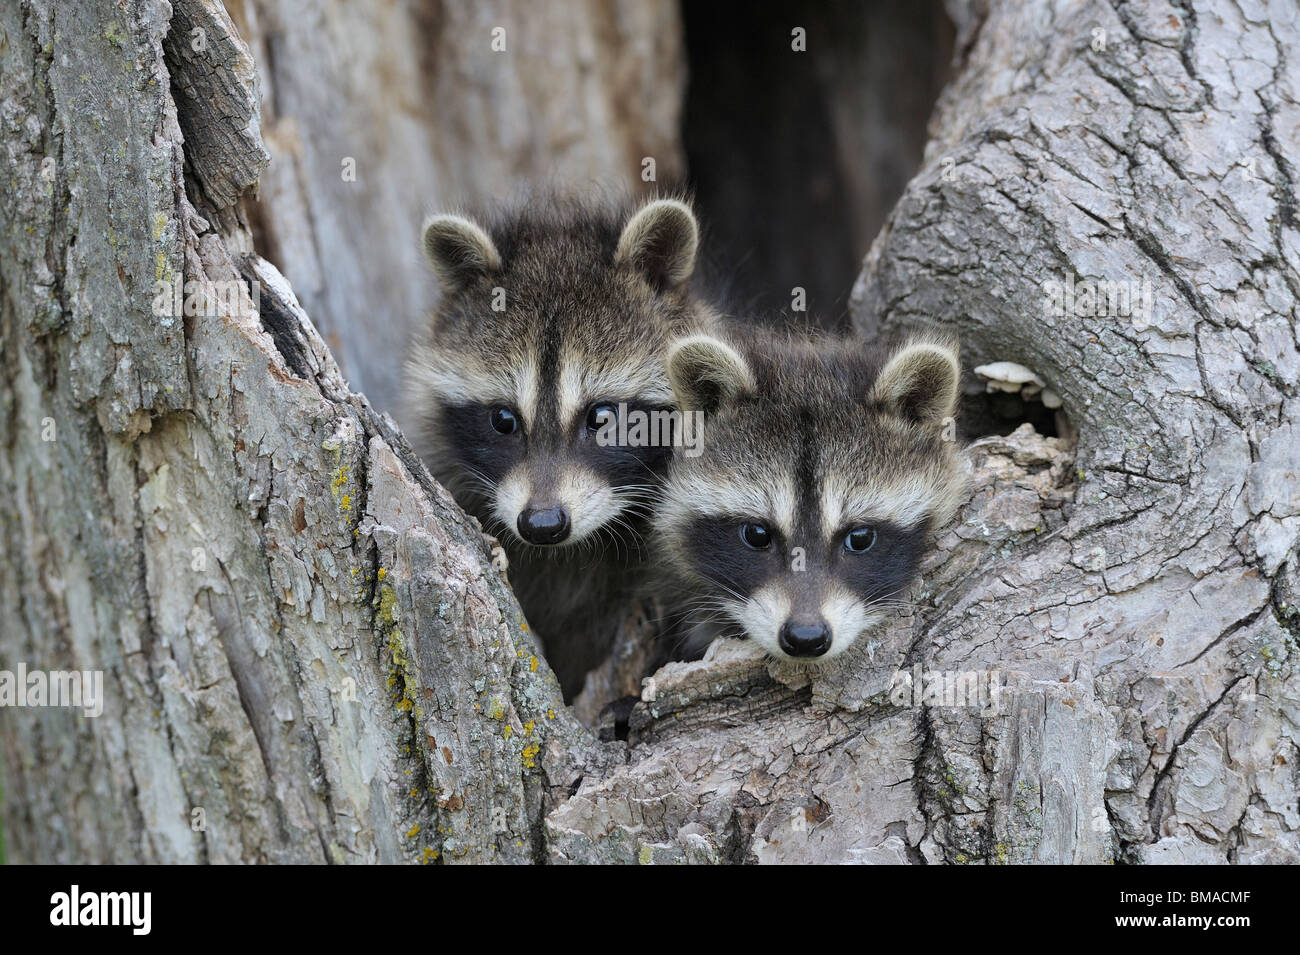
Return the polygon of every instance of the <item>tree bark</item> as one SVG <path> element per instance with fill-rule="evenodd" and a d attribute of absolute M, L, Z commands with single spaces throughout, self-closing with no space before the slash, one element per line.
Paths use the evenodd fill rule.
<path fill-rule="evenodd" d="M 478 527 L 431 481 L 391 422 L 352 392 L 282 276 L 254 253 L 240 201 L 267 162 L 259 134 L 257 83 L 246 48 L 218 0 L 184 0 L 125 9 L 37 2 L 3 9 L 3 96 L 11 178 L 4 205 L 2 485 L 6 493 L 2 590 L 7 611 L 0 651 L 5 668 L 104 670 L 106 704 L 97 719 L 66 709 L 7 709 L 0 715 L 8 854 L 16 861 L 525 861 L 539 856 L 540 817 L 550 786 L 571 784 L 570 757 L 598 767 L 608 756 L 567 710 Z M 155 284 L 180 278 L 189 283 L 247 281 L 260 293 L 257 313 L 154 314 Z"/>
<path fill-rule="evenodd" d="M 1027 781 L 1038 824 L 1007 846 L 1007 856 L 1092 861 L 1296 862 L 1300 855 L 1297 807 L 1297 545 L 1300 528 L 1297 320 L 1300 248 L 1294 189 L 1300 127 L 1296 82 L 1300 34 L 1294 4 L 1192 3 L 1115 4 L 956 4 L 969 57 L 936 109 L 926 163 L 874 245 L 854 292 L 855 323 L 871 339 L 917 324 L 957 327 L 970 365 L 1010 360 L 1033 370 L 1060 398 L 1079 436 L 1069 501 L 1059 522 L 998 531 L 978 569 L 942 597 L 914 650 L 939 670 L 991 666 L 1024 671 L 1037 683 L 1039 728 L 1066 727 L 1071 737 L 1041 764 L 1033 749 L 989 773 L 986 740 L 971 721 L 931 712 L 922 748 L 931 768 L 949 764 L 966 795 L 960 817 L 921 800 L 929 823 L 922 849 L 928 858 L 994 857 L 987 831 Z M 1149 280 L 1151 313 L 1125 317 L 1045 313 L 1044 282 Z"/>
<path fill-rule="evenodd" d="M 632 183 L 643 153 L 677 158 L 680 29 L 669 5 L 553 6 L 525 22 L 509 6 L 441 7 L 436 57 L 405 36 L 361 36 L 344 5 L 302 3 L 275 20 L 261 4 L 179 0 L 124 9 L 32 2 L 0 11 L 0 99 L 10 171 L 0 272 L 0 486 L 4 491 L 0 668 L 103 669 L 108 703 L 97 719 L 59 708 L 0 710 L 0 773 L 8 854 L 14 861 L 1023 862 L 1297 861 L 1296 731 L 1297 348 L 1295 22 L 1224 6 L 951 3 L 961 61 L 933 119 L 925 162 L 872 248 L 853 294 L 854 323 L 871 340 L 917 325 L 956 324 L 970 366 L 1014 360 L 1059 394 L 1078 441 L 1021 430 L 971 444 L 971 500 L 928 558 L 912 609 L 831 671 L 768 663 L 746 643 L 719 643 L 704 662 L 668 665 L 645 684 L 625 741 L 603 742 L 566 707 L 483 536 L 414 458 L 395 425 L 345 382 L 331 345 L 367 391 L 391 371 L 425 296 L 413 277 L 417 204 L 481 183 L 545 182 L 537 157 L 566 154 L 562 168 Z M 1044 314 L 1044 281 L 1150 278 L 1151 321 Z M 245 280 L 260 293 L 257 313 L 154 314 L 154 282 Z M 508 45 L 549 16 L 572 26 L 530 34 L 574 46 L 491 73 L 463 41 L 505 25 Z M 988 706 L 917 705 L 898 677 L 938 672 L 996 676 Z M 323 68 L 355 99 L 338 123 L 309 131 L 297 116 L 336 108 L 314 79 Z M 552 89 L 580 89 L 576 127 L 533 81 L 563 68 Z M 635 686 L 635 625 L 606 683 Z M 651 145 L 591 128 L 619 115 Z M 643 83 L 663 98 L 625 113 Z M 335 179 L 346 156 L 357 159 L 358 182 Z M 350 141 L 385 145 L 359 156 Z"/>

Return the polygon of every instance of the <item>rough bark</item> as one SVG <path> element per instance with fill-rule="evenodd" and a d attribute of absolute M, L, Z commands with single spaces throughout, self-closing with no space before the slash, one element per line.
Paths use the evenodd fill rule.
<path fill-rule="evenodd" d="M 315 238 L 341 229 L 376 245 L 352 262 L 285 268 L 319 293 L 341 347 L 378 370 L 392 353 L 383 334 L 367 349 L 346 320 L 379 293 L 386 308 L 409 308 L 416 291 L 375 290 L 374 276 L 412 218 L 399 150 L 376 197 L 341 213 L 323 184 L 347 150 L 327 138 L 295 159 L 248 226 L 248 199 L 265 159 L 293 140 L 283 118 L 262 146 L 256 75 L 218 0 L 181 0 L 124 10 L 33 2 L 0 11 L 0 107 L 11 180 L 2 208 L 0 485 L 4 494 L 0 667 L 103 668 L 110 695 L 101 718 L 55 709 L 0 711 L 5 828 L 11 858 L 47 861 L 828 861 L 901 862 L 1296 861 L 1298 848 L 1295 655 L 1296 399 L 1295 44 L 1300 28 L 1283 9 L 1000 3 L 953 6 L 963 61 L 934 118 L 926 162 L 873 247 L 854 293 L 854 320 L 871 339 L 916 324 L 956 322 L 971 366 L 1004 359 L 1028 366 L 1062 397 L 1079 444 L 1022 430 L 971 445 L 972 498 L 927 561 L 913 609 L 831 671 L 766 663 L 745 643 L 720 643 L 704 662 L 669 665 L 645 685 L 625 742 L 601 742 L 567 710 L 478 529 L 428 477 L 392 424 L 349 386 L 285 279 L 254 251 L 254 235 L 274 236 L 281 262 L 311 263 Z M 1155 290 L 1151 324 L 1044 316 L 1042 282 L 1072 273 L 1111 280 L 1148 273 Z M 229 280 L 242 275 L 260 290 L 260 313 L 156 317 L 150 307 L 155 279 Z M 915 665 L 927 671 L 1000 671 L 989 708 L 905 705 L 891 689 Z M 412 119 L 403 142 L 427 142 L 465 177 L 514 127 L 486 105 L 461 116 L 484 155 Z M 291 31 L 263 30 L 251 4 L 232 11 L 286 90 L 310 86 L 276 50 Z M 672 17 L 628 30 L 646 52 L 677 49 Z M 187 54 L 180 23 L 207 31 L 208 57 Z M 324 279 L 351 268 L 352 297 L 332 300 Z M 1091 50 L 1093 26 L 1108 30 L 1105 52 Z M 599 55 L 597 73 L 635 60 Z M 368 83 L 366 67 L 337 71 Z"/>
<path fill-rule="evenodd" d="M 871 251 L 854 295 L 854 319 L 869 338 L 917 325 L 954 324 L 963 338 L 968 366 L 1006 359 L 1028 367 L 1059 395 L 1079 434 L 1074 489 L 1062 522 L 1011 536 L 931 614 L 918 651 L 937 669 L 1018 668 L 1074 697 L 1074 743 L 1058 753 L 1104 802 L 1100 839 L 1082 857 L 1148 861 L 1295 862 L 1299 856 L 1296 657 L 1300 473 L 1297 329 L 1300 253 L 1294 179 L 1300 155 L 1299 22 L 1294 3 L 1078 4 L 1045 2 L 964 10 L 969 57 L 936 111 L 926 163 Z M 1006 798 L 979 758 L 986 743 L 969 721 L 943 718 L 929 725 L 924 749 L 932 763 L 950 763 L 969 798 L 963 814 L 927 811 L 926 856 L 935 859 L 975 853 L 968 814 L 996 812 Z M 1152 312 L 1131 317 L 1046 314 L 1044 282 L 1149 279 Z M 1074 811 L 1080 832 L 1101 802 L 1070 803 L 1043 786 L 1036 808 Z M 1018 772 L 1034 775 L 1032 755 Z"/>
<path fill-rule="evenodd" d="M 98 719 L 65 709 L 5 709 L 1 736 L 8 854 L 18 861 L 515 861 L 535 858 L 546 786 L 564 784 L 570 747 L 598 766 L 605 755 L 565 707 L 479 530 L 428 477 L 392 424 L 349 388 L 280 273 L 253 253 L 239 203 L 264 164 L 249 55 L 217 0 L 121 8 L 37 3 L 4 7 L 2 96 L 10 177 L 4 204 L 3 393 L 0 482 L 5 491 L 2 666 L 105 671 L 107 705 Z M 153 314 L 154 282 L 249 280 L 260 292 L 260 310 L 182 316 Z M 206 31 L 206 56 L 188 46 L 193 25 Z"/>

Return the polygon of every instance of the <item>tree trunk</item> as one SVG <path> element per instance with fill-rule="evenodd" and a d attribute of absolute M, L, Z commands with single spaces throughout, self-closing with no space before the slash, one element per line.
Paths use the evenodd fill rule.
<path fill-rule="evenodd" d="M 871 340 L 917 325 L 956 325 L 970 366 L 1010 360 L 1033 371 L 1063 401 L 1060 438 L 1024 429 L 971 444 L 972 498 L 928 559 L 913 610 L 834 670 L 809 672 L 767 662 L 746 643 L 719 643 L 704 662 L 668 665 L 645 684 L 625 741 L 602 742 L 566 707 L 483 536 L 414 458 L 396 427 L 343 378 L 388 408 L 402 343 L 433 290 L 418 279 L 414 234 L 424 204 L 586 176 L 636 186 L 645 155 L 680 173 L 681 24 L 669 3 L 487 5 L 402 14 L 378 37 L 347 3 L 178 0 L 126 9 L 33 2 L 0 11 L 0 93 L 9 163 L 0 282 L 0 485 L 4 494 L 0 669 L 104 671 L 103 715 L 52 707 L 0 711 L 0 766 L 7 851 L 13 861 L 815 861 L 904 862 L 1297 861 L 1297 726 L 1297 294 L 1295 23 L 1279 8 L 1250 21 L 1224 4 L 1122 6 L 1000 2 L 951 4 L 960 63 L 934 117 L 924 165 L 874 243 L 852 297 L 854 323 Z M 1154 308 L 1133 318 L 1044 312 L 1044 281 L 1149 279 Z M 154 306 L 155 282 L 248 282 L 257 310 L 230 301 L 189 315 Z M 922 693 L 934 674 L 974 674 L 977 703 Z M 606 685 L 635 685 L 635 625 Z M 489 61 L 494 26 L 514 53 Z"/>
<path fill-rule="evenodd" d="M 1037 526 L 1016 507 L 965 521 L 987 544 L 979 563 L 941 594 L 911 652 L 939 671 L 992 667 L 1025 672 L 1035 686 L 1011 722 L 991 727 L 936 709 L 923 722 L 920 768 L 926 858 L 1295 863 L 1300 857 L 1297 658 L 1300 514 L 1300 359 L 1297 348 L 1300 248 L 1294 181 L 1300 150 L 1300 28 L 1294 3 L 1263 4 L 1248 14 L 1232 3 L 990 4 L 958 4 L 968 59 L 938 105 L 925 164 L 874 245 L 853 294 L 854 321 L 870 339 L 917 324 L 957 327 L 969 366 L 1008 360 L 1032 369 L 1058 396 L 1079 437 L 1062 515 Z M 1149 307 L 1118 317 L 1078 301 L 1068 315 L 1045 309 L 1045 282 L 1149 281 Z M 989 762 L 990 736 L 1023 736 L 1013 758 Z M 952 768 L 957 806 L 936 795 L 942 767 Z"/>
<path fill-rule="evenodd" d="M 259 132 L 257 80 L 248 51 L 218 0 L 183 0 L 125 9 L 43 3 L 4 6 L 2 91 L 11 174 L 4 205 L 2 485 L 6 493 L 2 589 L 6 611 L 0 655 L 7 670 L 103 670 L 106 701 L 97 719 L 66 708 L 4 710 L 3 781 L 8 853 L 16 861 L 524 861 L 540 856 L 540 820 L 550 787 L 572 784 L 571 759 L 597 767 L 610 757 L 567 711 L 476 524 L 432 483 L 392 424 L 350 389 L 281 274 L 254 253 L 241 202 L 267 163 Z M 258 292 L 258 311 L 223 305 L 192 315 L 154 306 L 155 282 L 228 283 L 242 278 Z"/>

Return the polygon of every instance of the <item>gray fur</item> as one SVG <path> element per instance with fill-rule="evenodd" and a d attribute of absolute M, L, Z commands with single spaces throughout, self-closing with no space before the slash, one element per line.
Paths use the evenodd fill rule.
<path fill-rule="evenodd" d="M 675 457 L 655 523 L 656 564 L 663 573 L 659 589 L 669 607 L 670 654 L 694 656 L 718 633 L 749 636 L 780 657 L 776 630 L 782 619 L 799 622 L 835 619 L 840 629 L 824 658 L 831 658 L 877 624 L 909 585 L 929 534 L 953 517 L 965 482 L 949 418 L 955 413 L 959 367 L 954 343 L 916 341 L 888 356 L 870 355 L 856 339 L 769 331 L 750 326 L 716 339 L 700 335 L 670 350 L 669 373 L 684 408 L 699 407 L 706 411 L 702 455 Z M 880 530 L 878 550 L 856 555 L 844 549 L 846 533 L 862 526 Z M 765 549 L 749 548 L 740 529 L 743 523 L 763 523 L 778 537 Z"/>
<path fill-rule="evenodd" d="M 445 292 L 424 341 L 415 348 L 406 368 L 407 415 L 430 469 L 506 548 L 512 585 L 569 698 L 581 689 L 584 675 L 601 661 L 644 576 L 644 537 L 667 458 L 596 447 L 585 425 L 589 409 L 602 399 L 670 408 L 674 401 L 662 364 L 670 340 L 713 326 L 713 312 L 689 288 L 699 233 L 688 206 L 677 200 L 653 203 L 636 212 L 628 205 L 549 199 L 531 202 L 477 222 L 469 216 L 434 217 L 424 245 Z M 524 542 L 509 516 L 526 497 L 531 507 L 561 503 L 572 511 L 575 542 L 541 547 Z M 491 407 L 508 405 L 523 423 L 516 434 L 504 437 L 482 429 Z"/>

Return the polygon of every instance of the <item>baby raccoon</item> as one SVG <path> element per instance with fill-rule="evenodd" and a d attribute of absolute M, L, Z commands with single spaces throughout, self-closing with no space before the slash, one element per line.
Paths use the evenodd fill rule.
<path fill-rule="evenodd" d="M 406 368 L 408 409 L 430 470 L 507 550 L 512 586 L 569 699 L 581 689 L 584 675 L 604 658 L 638 581 L 649 511 L 660 489 L 671 446 L 621 446 L 598 434 L 616 434 L 620 416 L 669 410 L 674 403 L 662 360 L 671 339 L 710 327 L 713 313 L 688 290 L 696 259 L 699 227 L 688 204 L 661 198 L 628 215 L 628 211 L 564 200 L 531 203 L 484 225 L 458 215 L 435 215 L 423 227 L 423 249 L 444 291 L 427 340 L 414 350 Z"/>
<path fill-rule="evenodd" d="M 962 498 L 964 479 L 955 443 L 945 439 L 945 420 L 955 413 L 960 367 L 953 343 L 913 340 L 880 365 L 855 341 L 838 338 L 815 339 L 747 329 L 741 341 L 698 334 L 675 343 L 668 354 L 668 375 L 682 408 L 705 411 L 701 456 L 674 458 L 656 523 L 658 545 L 681 623 L 667 634 L 680 656 L 698 655 L 717 634 L 741 631 L 775 657 L 808 661 L 833 658 L 886 618 L 914 577 L 930 533 L 950 520 Z"/>

